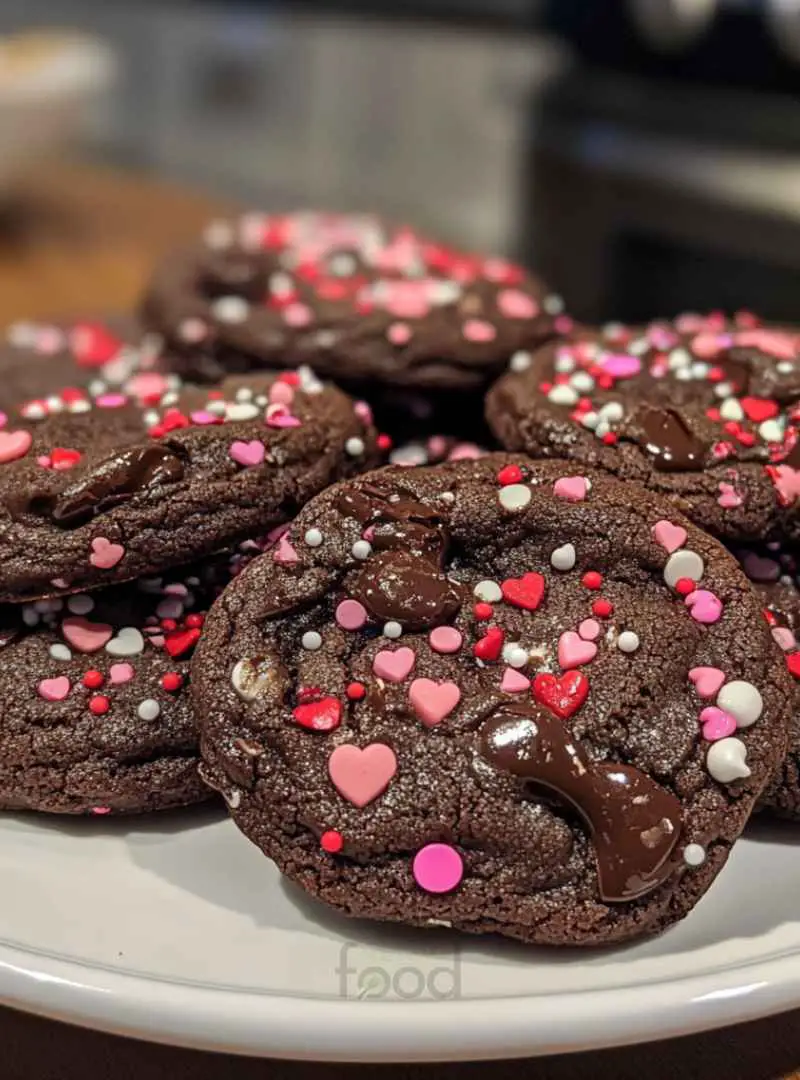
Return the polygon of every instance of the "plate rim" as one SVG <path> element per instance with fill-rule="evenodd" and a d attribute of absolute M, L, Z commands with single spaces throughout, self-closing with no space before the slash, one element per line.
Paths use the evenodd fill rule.
<path fill-rule="evenodd" d="M 151 978 L 39 954 L 6 943 L 0 946 L 0 1003 L 28 1012 L 109 1033 L 197 1049 L 285 1059 L 377 1063 L 507 1059 L 600 1049 L 675 1037 L 749 1021 L 791 1009 L 800 1003 L 800 966 L 796 949 L 766 960 L 756 958 L 721 972 L 664 979 L 649 985 L 497 997 L 436 1001 L 359 1001 L 258 993 Z"/>

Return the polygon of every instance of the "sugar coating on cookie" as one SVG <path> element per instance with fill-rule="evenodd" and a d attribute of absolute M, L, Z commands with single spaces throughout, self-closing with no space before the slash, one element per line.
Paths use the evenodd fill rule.
<path fill-rule="evenodd" d="M 102 381 L 84 388 L 59 386 L 44 398 L 25 400 L 3 414 L 0 429 L 0 560 L 3 570 L 0 599 L 15 600 L 106 586 L 190 561 L 287 521 L 306 500 L 335 480 L 363 470 L 376 462 L 376 437 L 369 408 L 319 380 L 310 369 L 232 377 L 210 388 L 182 385 L 179 378 L 142 365 L 114 388 Z"/>
<path fill-rule="evenodd" d="M 719 315 L 686 317 L 637 329 L 614 324 L 597 331 L 578 331 L 570 341 L 546 346 L 532 354 L 525 368 L 513 364 L 487 396 L 487 420 L 504 446 L 540 457 L 565 457 L 584 467 L 599 467 L 624 479 L 632 479 L 669 498 L 697 524 L 732 543 L 800 538 L 800 444 L 798 440 L 800 407 L 800 329 L 763 327 L 754 316 L 742 312 L 731 320 Z"/>
<path fill-rule="evenodd" d="M 300 212 L 278 216 L 250 213 L 236 219 L 211 223 L 195 248 L 169 256 L 153 277 L 143 308 L 144 323 L 164 337 L 177 370 L 207 379 L 221 377 L 232 362 L 241 369 L 306 362 L 333 379 L 428 390 L 482 388 L 520 349 L 532 347 L 570 327 L 561 300 L 533 275 L 504 259 L 467 254 L 436 243 L 407 227 L 394 227 L 373 216 Z"/>
<path fill-rule="evenodd" d="M 431 467 L 389 468 L 331 488 L 310 502 L 273 550 L 251 564 L 212 607 L 194 663 L 194 694 L 203 735 L 204 777 L 226 797 L 239 827 L 307 891 L 348 914 L 425 925 L 444 920 L 465 931 L 501 933 L 535 943 L 593 943 L 621 940 L 661 929 L 688 912 L 716 875 L 785 749 L 792 685 L 755 598 L 737 564 L 719 544 L 644 490 L 596 473 L 572 473 L 566 465 L 498 454 Z M 322 542 L 306 543 L 312 529 Z"/>

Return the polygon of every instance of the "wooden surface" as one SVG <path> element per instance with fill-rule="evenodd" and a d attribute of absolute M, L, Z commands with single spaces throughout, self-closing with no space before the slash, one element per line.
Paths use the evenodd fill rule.
<path fill-rule="evenodd" d="M 779 1080 L 800 1062 L 800 1012 L 725 1031 L 655 1045 L 563 1058 L 520 1062 L 450 1066 L 373 1068 L 261 1062 L 202 1054 L 113 1038 L 0 1009 L 0 1044 L 3 1048 L 2 1080 L 184 1080 L 281 1080 L 343 1080 L 348 1076 L 364 1080 L 680 1080 Z M 32 176 L 0 212 L 0 326 L 22 318 L 57 316 L 124 309 L 135 302 L 153 260 L 172 246 L 192 239 L 208 218 L 227 209 L 220 203 L 147 180 L 106 170 L 70 165 L 53 165 Z"/>

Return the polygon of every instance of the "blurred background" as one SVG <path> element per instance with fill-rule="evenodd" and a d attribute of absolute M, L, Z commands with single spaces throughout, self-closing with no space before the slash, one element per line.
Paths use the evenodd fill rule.
<path fill-rule="evenodd" d="M 219 206 L 241 203 L 277 210 L 306 206 L 377 211 L 408 220 L 448 240 L 521 258 L 548 276 L 580 319 L 640 319 L 685 309 L 752 307 L 771 319 L 800 319 L 800 0 L 437 0 L 323 3 L 221 0 L 0 0 L 0 236 L 0 319 L 131 302 L 152 257 L 195 232 L 200 221 Z"/>

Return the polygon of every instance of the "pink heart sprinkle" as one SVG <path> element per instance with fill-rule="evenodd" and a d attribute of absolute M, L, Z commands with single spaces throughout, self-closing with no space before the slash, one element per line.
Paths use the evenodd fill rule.
<path fill-rule="evenodd" d="M 266 453 L 264 444 L 259 440 L 251 440 L 247 442 L 240 440 L 236 440 L 229 446 L 229 455 L 236 463 L 246 467 L 251 466 L 256 466 L 263 463 Z"/>
<path fill-rule="evenodd" d="M 409 690 L 409 697 L 411 704 L 422 723 L 428 728 L 437 725 L 455 709 L 461 698 L 461 691 L 455 683 L 449 682 L 438 682 L 425 678 L 420 678 L 412 681 Z"/>
<path fill-rule="evenodd" d="M 275 550 L 273 553 L 273 560 L 282 565 L 292 565 L 299 562 L 299 556 L 285 534 L 282 534 L 279 539 Z"/>
<path fill-rule="evenodd" d="M 116 393 L 106 393 L 96 398 L 95 403 L 98 407 L 105 408 L 119 408 L 126 404 L 128 399 L 124 394 Z"/>
<path fill-rule="evenodd" d="M 689 679 L 694 685 L 699 696 L 704 699 L 714 697 L 725 681 L 726 676 L 722 670 L 712 667 L 695 667 L 689 671 Z"/>
<path fill-rule="evenodd" d="M 92 565 L 101 569 L 111 569 L 119 563 L 125 554 L 125 549 L 122 545 L 113 543 L 104 537 L 97 537 L 91 541 L 91 552 L 89 560 Z"/>
<path fill-rule="evenodd" d="M 539 305 L 534 299 L 522 291 L 514 289 L 504 289 L 497 294 L 497 304 L 499 309 L 504 316 L 511 319 L 532 319 L 539 313 Z"/>
<path fill-rule="evenodd" d="M 363 748 L 350 744 L 343 744 L 335 747 L 328 760 L 328 771 L 332 782 L 343 798 L 358 808 L 362 808 L 379 796 L 387 787 L 397 771 L 397 760 L 394 752 L 387 744 L 373 743 Z"/>
<path fill-rule="evenodd" d="M 458 630 L 453 627 L 447 626 L 441 626 L 433 629 L 429 636 L 431 648 L 438 653 L 445 654 L 456 653 L 461 647 L 463 640 L 463 636 Z"/>
<path fill-rule="evenodd" d="M 64 676 L 42 680 L 38 685 L 37 689 L 41 697 L 50 702 L 60 701 L 67 697 L 71 688 L 70 680 Z"/>
<path fill-rule="evenodd" d="M 335 620 L 339 626 L 348 631 L 355 631 L 361 628 L 367 622 L 367 612 L 363 605 L 358 601 L 351 599 L 345 599 L 338 604 L 335 613 Z"/>
<path fill-rule="evenodd" d="M 599 361 L 604 373 L 618 379 L 634 377 L 642 371 L 642 363 L 640 357 L 624 354 L 612 354 L 606 356 Z"/>
<path fill-rule="evenodd" d="M 213 414 L 205 410 L 191 411 L 190 418 L 193 424 L 200 426 L 205 426 L 214 424 L 218 422 L 218 418 Z"/>
<path fill-rule="evenodd" d="M 682 526 L 676 525 L 666 520 L 662 519 L 656 523 L 652 530 L 652 534 L 656 542 L 666 550 L 670 554 L 682 547 L 686 543 L 687 537 L 687 532 Z"/>
<path fill-rule="evenodd" d="M 390 325 L 385 333 L 390 343 L 398 347 L 403 346 L 411 340 L 412 332 L 411 328 L 407 323 L 399 322 L 395 322 Z"/>
<path fill-rule="evenodd" d="M 689 593 L 685 599 L 685 605 L 689 607 L 692 618 L 703 624 L 712 624 L 718 621 L 722 614 L 723 606 L 718 597 L 708 590 L 700 589 Z"/>
<path fill-rule="evenodd" d="M 566 670 L 592 661 L 597 653 L 597 647 L 593 642 L 583 640 L 575 631 L 567 631 L 560 636 L 558 644 L 558 661 L 561 667 Z"/>
<path fill-rule="evenodd" d="M 118 685 L 123 684 L 131 680 L 134 675 L 134 669 L 129 663 L 114 663 L 109 670 L 109 680 L 112 685 Z"/>
<path fill-rule="evenodd" d="M 703 737 L 709 741 L 715 741 L 729 736 L 737 730 L 737 724 L 735 718 L 723 710 L 715 706 L 708 706 L 701 711 L 699 719 L 703 727 Z"/>
<path fill-rule="evenodd" d="M 301 426 L 301 421 L 296 417 L 284 411 L 279 411 L 271 414 L 268 408 L 268 414 L 266 418 L 266 425 L 278 429 L 289 428 L 293 428 Z M 275 408 L 284 409 L 283 406 L 269 408 Z"/>
<path fill-rule="evenodd" d="M 313 315 L 311 310 L 307 305 L 300 303 L 292 303 L 283 308 L 283 318 L 286 324 L 294 328 L 301 328 L 307 326 L 311 323 Z"/>
<path fill-rule="evenodd" d="M 475 343 L 487 343 L 492 341 L 496 338 L 497 332 L 495 327 L 490 323 L 484 320 L 476 319 L 467 319 L 462 326 L 462 331 L 464 338 L 468 341 Z"/>
<path fill-rule="evenodd" d="M 601 628 L 598 622 L 593 619 L 586 619 L 581 622 L 578 628 L 578 634 L 583 640 L 590 641 L 594 641 L 599 636 Z"/>
<path fill-rule="evenodd" d="M 17 431 L 0 431 L 0 463 L 8 463 L 25 456 L 32 445 L 32 437 L 30 433 L 23 430 Z"/>
<path fill-rule="evenodd" d="M 555 482 L 553 490 L 556 496 L 572 501 L 581 501 L 586 498 L 587 493 L 589 489 L 587 479 L 581 476 L 574 476 L 570 477 L 561 477 Z"/>
<path fill-rule="evenodd" d="M 732 484 L 724 482 L 720 482 L 718 486 L 720 493 L 717 499 L 718 504 L 723 508 L 736 508 L 742 505 L 743 499 L 736 491 Z"/>
<path fill-rule="evenodd" d="M 398 683 L 403 681 L 414 667 L 416 659 L 414 651 L 410 648 L 405 646 L 395 650 L 384 649 L 378 652 L 373 661 L 373 671 L 376 676 L 386 681 Z"/>
<path fill-rule="evenodd" d="M 98 651 L 104 647 L 114 634 L 111 625 L 99 623 L 93 623 L 81 616 L 69 616 L 61 623 L 61 631 L 66 641 L 79 652 L 86 653 L 92 653 Z"/>
<path fill-rule="evenodd" d="M 523 692 L 529 689 L 531 685 L 531 681 L 517 669 L 507 667 L 504 672 L 501 684 L 501 691 L 513 693 Z"/>

